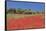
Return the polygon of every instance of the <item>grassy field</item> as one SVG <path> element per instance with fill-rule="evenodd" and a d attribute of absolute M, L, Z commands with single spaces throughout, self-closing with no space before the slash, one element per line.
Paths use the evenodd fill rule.
<path fill-rule="evenodd" d="M 36 15 L 32 14 L 7 14 L 7 18 L 15 18 L 15 19 L 27 17 L 32 16 L 36 16 L 37 15 L 44 16 L 41 14 L 34 14 Z"/>

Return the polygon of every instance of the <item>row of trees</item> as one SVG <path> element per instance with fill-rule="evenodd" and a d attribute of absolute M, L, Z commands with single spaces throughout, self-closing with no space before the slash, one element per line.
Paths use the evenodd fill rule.
<path fill-rule="evenodd" d="M 30 9 L 23 9 L 19 8 L 17 9 L 9 8 L 11 9 L 7 9 L 6 13 L 17 14 L 30 14 L 34 13 L 32 14 L 39 13 L 37 14 L 41 13 L 37 11 L 38 12 L 34 12 Z"/>

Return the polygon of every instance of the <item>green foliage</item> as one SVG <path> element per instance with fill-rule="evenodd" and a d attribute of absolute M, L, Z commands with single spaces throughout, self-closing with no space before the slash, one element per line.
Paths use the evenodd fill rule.
<path fill-rule="evenodd" d="M 16 9 L 13 9 L 11 8 L 7 10 L 6 13 L 10 13 L 11 14 L 16 13 Z"/>
<path fill-rule="evenodd" d="M 16 13 L 20 13 L 20 14 L 24 12 L 25 11 L 20 8 L 19 7 L 16 11 Z"/>
<path fill-rule="evenodd" d="M 15 14 L 32 14 L 32 10 L 30 9 L 25 9 L 17 8 L 19 9 L 11 8 L 7 10 L 6 13 Z M 34 13 L 35 15 L 35 12 Z"/>

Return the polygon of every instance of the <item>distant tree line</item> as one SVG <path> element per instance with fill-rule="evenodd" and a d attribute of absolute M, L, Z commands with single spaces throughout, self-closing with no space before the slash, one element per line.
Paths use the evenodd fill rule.
<path fill-rule="evenodd" d="M 9 14 L 7 13 L 14 14 L 33 14 L 31 13 L 36 14 L 37 13 L 37 14 L 41 13 L 41 12 L 36 11 L 38 12 L 33 12 L 31 9 L 25 9 L 17 8 L 19 9 L 11 8 L 9 9 L 7 9 L 6 13 Z M 43 11 L 42 14 L 43 13 L 44 13 Z"/>

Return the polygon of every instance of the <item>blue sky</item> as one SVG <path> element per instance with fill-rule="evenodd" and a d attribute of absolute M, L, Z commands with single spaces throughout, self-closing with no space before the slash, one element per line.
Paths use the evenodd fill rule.
<path fill-rule="evenodd" d="M 43 11 L 45 7 L 44 8 L 45 4 L 39 3 L 34 3 L 30 2 L 32 3 L 27 2 L 29 3 L 23 2 L 15 2 L 7 1 L 7 8 L 14 8 L 18 9 L 16 8 L 27 9 L 32 9 L 34 11 Z"/>

